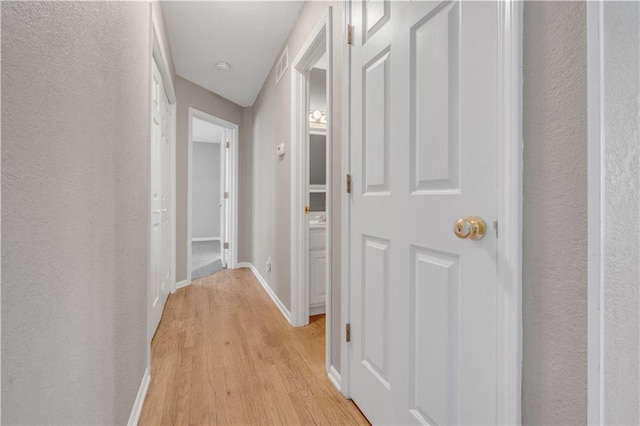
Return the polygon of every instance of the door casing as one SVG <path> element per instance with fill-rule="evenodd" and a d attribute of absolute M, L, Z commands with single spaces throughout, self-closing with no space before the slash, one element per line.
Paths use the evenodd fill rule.
<path fill-rule="evenodd" d="M 188 197 L 187 220 L 187 282 L 182 286 L 191 284 L 192 278 L 192 268 L 191 264 L 192 254 L 192 179 L 193 157 L 192 122 L 194 117 L 196 117 L 224 128 L 230 131 L 232 136 L 229 140 L 230 144 L 229 153 L 230 157 L 227 166 L 230 170 L 224 170 L 229 180 L 228 185 L 229 190 L 228 229 L 222 230 L 221 235 L 227 235 L 229 244 L 229 252 L 227 266 L 230 269 L 236 268 L 238 263 L 237 238 L 238 230 L 237 226 L 238 198 L 238 138 L 239 126 L 235 124 L 193 108 L 189 106 L 188 123 L 188 139 L 189 143 L 188 156 Z M 220 250 L 225 250 L 222 246 Z"/>
<path fill-rule="evenodd" d="M 499 111 L 498 170 L 500 193 L 498 216 L 499 236 L 497 246 L 498 307 L 497 346 L 498 366 L 498 422 L 502 424 L 521 424 L 522 342 L 522 212 L 523 178 L 522 97 L 523 3 L 516 0 L 505 0 L 499 4 L 499 24 L 500 36 L 498 49 L 499 71 Z M 351 214 L 350 207 L 351 197 L 346 191 L 346 179 L 342 184 L 342 282 L 341 293 L 342 343 L 346 341 L 346 326 L 350 321 L 350 220 Z M 351 144 L 349 130 L 351 123 L 351 65 L 351 50 L 346 48 L 343 58 L 343 140 L 343 177 L 351 173 Z M 349 372 L 350 344 L 343 343 L 341 347 L 341 392 L 349 398 Z M 351 0 L 344 0 L 344 22 L 351 25 Z"/>
<path fill-rule="evenodd" d="M 309 237 L 308 218 L 305 211 L 309 190 L 309 73 L 311 69 L 323 55 L 327 54 L 326 100 L 327 104 L 326 151 L 327 160 L 326 177 L 326 211 L 327 215 L 326 234 L 326 296 L 325 300 L 326 324 L 325 365 L 327 373 L 333 384 L 340 390 L 341 376 L 331 362 L 332 330 L 331 300 L 332 242 L 332 204 L 331 200 L 333 192 L 332 166 L 333 94 L 333 58 L 332 7 L 329 6 L 319 19 L 315 27 L 310 33 L 291 65 L 291 142 L 290 147 L 291 165 L 291 322 L 293 326 L 299 327 L 309 324 Z"/>

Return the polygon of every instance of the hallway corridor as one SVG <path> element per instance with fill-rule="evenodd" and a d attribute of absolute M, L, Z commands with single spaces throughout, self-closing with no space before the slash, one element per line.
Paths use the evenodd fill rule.
<path fill-rule="evenodd" d="M 139 424 L 225 424 L 279 424 L 330 424 L 335 425 L 368 424 L 355 405 L 341 396 L 327 378 L 324 369 L 324 316 L 313 317 L 310 325 L 303 328 L 292 328 L 285 320 L 248 269 L 229 270 L 201 279 L 171 295 L 167 301 L 162 320 L 152 343 L 152 377 Z"/>

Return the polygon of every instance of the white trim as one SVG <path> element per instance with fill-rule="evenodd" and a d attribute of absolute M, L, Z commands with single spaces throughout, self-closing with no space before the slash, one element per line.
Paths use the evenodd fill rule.
<path fill-rule="evenodd" d="M 252 263 L 246 262 L 241 262 L 237 264 L 237 267 L 246 267 L 250 269 L 258 281 L 280 311 L 289 324 L 291 324 L 291 313 L 282 302 L 271 288 L 265 279 L 261 275 Z"/>
<path fill-rule="evenodd" d="M 333 275 L 333 218 L 334 214 L 333 197 L 334 190 L 333 181 L 333 162 L 334 128 L 333 123 L 334 119 L 333 106 L 334 99 L 333 94 L 334 87 L 333 76 L 333 36 L 332 9 L 330 5 L 327 11 L 326 32 L 327 30 L 326 43 L 327 68 L 326 77 L 326 116 L 329 121 L 325 129 L 327 133 L 325 139 L 326 150 L 325 193 L 326 232 L 325 237 L 326 257 L 325 274 L 325 366 L 328 370 L 332 366 L 333 328 L 332 301 Z M 309 231 L 307 220 L 307 236 Z M 309 161 L 305 165 L 309 168 Z"/>
<path fill-rule="evenodd" d="M 188 280 L 184 280 L 177 283 L 176 284 L 176 290 L 177 290 L 184 287 L 189 286 L 191 283 L 192 282 Z"/>
<path fill-rule="evenodd" d="M 150 3 L 152 20 L 152 56 L 156 61 L 165 86 L 165 90 L 170 104 L 176 104 L 176 96 L 172 78 L 171 75 L 166 53 L 166 48 L 163 43 L 160 30 L 160 23 L 157 15 L 154 11 L 154 6 Z"/>
<path fill-rule="evenodd" d="M 333 365 L 330 365 L 327 372 L 328 376 L 328 377 L 331 382 L 336 388 L 338 391 L 342 393 L 342 383 L 341 385 L 342 380 L 341 375 L 336 369 Z"/>
<path fill-rule="evenodd" d="M 498 146 L 500 202 L 498 213 L 499 235 L 497 249 L 497 310 L 497 424 L 521 424 L 522 343 L 522 219 L 523 173 L 522 102 L 522 89 L 523 7 L 522 2 L 515 0 L 500 2 L 499 49 L 499 142 Z"/>
<path fill-rule="evenodd" d="M 147 392 L 149 387 L 150 381 L 150 377 L 149 368 L 145 368 L 145 372 L 144 373 L 133 405 L 127 425 L 133 426 L 137 425 L 141 414 Z"/>
<path fill-rule="evenodd" d="M 308 146 L 309 134 L 308 111 L 309 85 L 308 79 L 309 71 L 324 54 L 328 56 L 327 82 L 331 83 L 332 65 L 331 32 L 331 7 L 328 7 L 299 51 L 291 65 L 291 159 L 291 300 L 291 319 L 294 326 L 306 326 L 309 322 L 309 243 L 307 214 L 303 213 L 309 197 L 308 168 Z M 328 153 L 332 143 L 331 138 L 331 86 L 327 83 L 327 112 L 328 124 L 326 145 Z M 326 237 L 329 238 L 331 233 L 330 193 L 327 193 L 327 227 Z M 326 241 L 327 255 L 327 282 L 331 281 L 330 270 L 330 241 Z M 327 188 L 330 188 L 331 157 L 327 163 Z M 327 295 L 331 294 L 329 285 Z M 330 304 L 326 310 L 330 313 Z M 328 333 L 331 326 L 327 326 Z"/>
<path fill-rule="evenodd" d="M 171 187 L 170 191 L 171 203 L 171 248 L 171 282 L 172 286 L 171 293 L 174 293 L 176 289 L 176 264 L 177 219 L 176 220 L 177 208 L 176 198 L 177 183 L 176 156 L 177 108 L 177 104 L 175 103 L 170 106 L 171 115 L 170 132 L 171 136 L 170 149 L 170 159 Z"/>
<path fill-rule="evenodd" d="M 351 196 L 347 193 L 346 182 L 346 175 L 351 173 L 350 151 L 351 143 L 350 135 L 351 121 L 350 95 L 351 85 L 351 50 L 348 45 L 344 46 L 342 59 L 343 63 L 342 86 L 342 150 L 341 199 L 342 203 L 341 220 L 341 323 L 340 331 L 341 353 L 340 365 L 341 373 L 341 393 L 349 399 L 350 344 L 346 341 L 346 324 L 350 322 L 350 228 Z M 351 0 L 343 0 L 343 24 L 341 39 L 346 41 L 346 25 L 351 23 Z"/>
<path fill-rule="evenodd" d="M 194 242 L 200 242 L 217 241 L 221 241 L 221 238 L 219 237 L 199 237 L 197 238 L 192 238 L 191 241 Z"/>
<path fill-rule="evenodd" d="M 603 245 L 604 190 L 603 161 L 604 138 L 602 122 L 603 114 L 603 56 L 603 1 L 587 2 L 587 46 L 588 60 L 587 66 L 588 84 L 588 244 L 588 302 L 587 311 L 588 317 L 587 328 L 588 339 L 587 368 L 587 420 L 589 425 L 603 424 L 603 370 L 602 366 L 604 329 L 602 311 L 603 306 L 604 262 Z"/>
<path fill-rule="evenodd" d="M 230 204 L 229 213 L 229 224 L 228 241 L 230 245 L 229 253 L 228 266 L 231 270 L 236 267 L 238 256 L 237 238 L 238 232 L 238 219 L 237 215 L 238 209 L 238 143 L 239 125 L 227 121 L 196 109 L 189 106 L 188 121 L 188 139 L 189 143 L 188 154 L 188 180 L 187 233 L 187 281 L 192 282 L 192 267 L 191 263 L 192 255 L 191 241 L 192 229 L 192 222 L 191 218 L 192 206 L 192 174 L 193 154 L 192 123 L 194 117 L 207 121 L 231 131 L 232 134 L 230 152 L 231 181 L 229 184 L 229 200 Z"/>

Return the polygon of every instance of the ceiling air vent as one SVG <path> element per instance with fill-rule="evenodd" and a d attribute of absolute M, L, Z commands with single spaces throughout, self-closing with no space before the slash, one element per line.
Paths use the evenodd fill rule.
<path fill-rule="evenodd" d="M 277 85 L 284 74 L 288 66 L 288 49 L 289 48 L 285 47 L 276 64 L 276 83 Z"/>

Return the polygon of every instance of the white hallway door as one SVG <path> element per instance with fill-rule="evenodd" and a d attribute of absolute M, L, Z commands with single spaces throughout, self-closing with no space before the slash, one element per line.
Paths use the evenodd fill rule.
<path fill-rule="evenodd" d="M 498 213 L 497 135 L 498 119 L 498 2 L 439 2 L 353 1 L 353 7 L 351 164 L 353 181 L 351 213 L 351 314 L 350 393 L 372 424 L 494 424 L 497 420 L 497 301 L 497 238 L 493 225 Z M 454 222 L 468 216 L 481 216 L 489 226 L 482 240 L 463 239 L 454 234 Z"/>
<path fill-rule="evenodd" d="M 170 213 L 171 209 L 170 178 L 170 162 L 169 129 L 170 109 L 162 78 L 155 62 L 153 60 L 152 97 L 151 172 L 151 216 L 150 223 L 151 253 L 151 269 L 150 273 L 151 295 L 151 338 L 160 321 L 166 299 L 170 291 L 171 263 L 171 228 Z"/>

